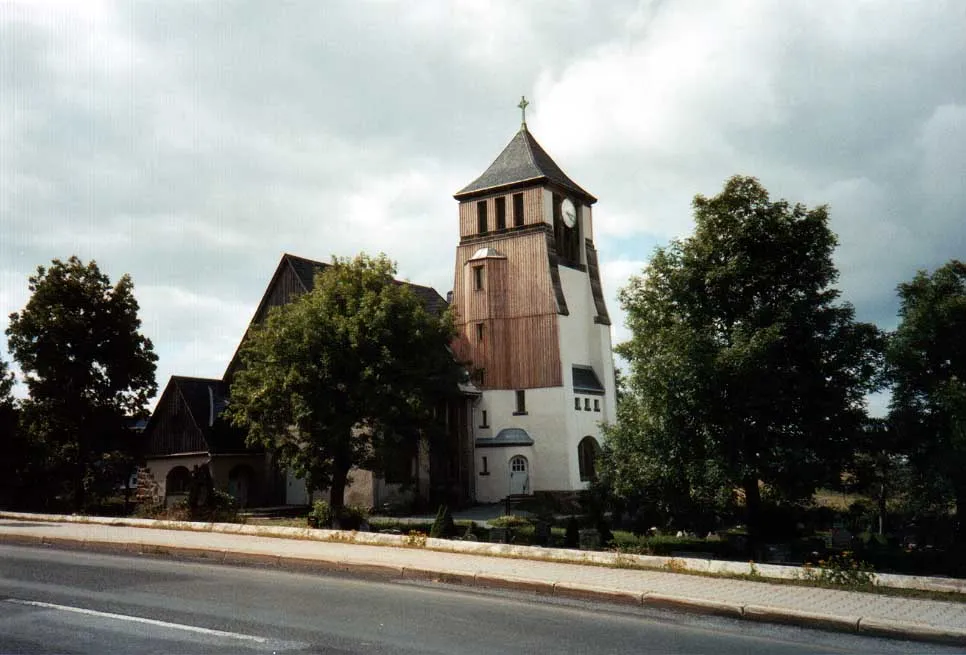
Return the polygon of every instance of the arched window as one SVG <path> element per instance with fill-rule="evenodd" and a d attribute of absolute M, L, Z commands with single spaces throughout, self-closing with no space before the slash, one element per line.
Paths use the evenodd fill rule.
<path fill-rule="evenodd" d="M 165 490 L 165 495 L 187 494 L 191 483 L 191 475 L 187 468 L 183 466 L 178 466 L 171 469 L 166 477 Z"/>
<path fill-rule="evenodd" d="M 578 453 L 579 473 L 581 481 L 589 481 L 596 479 L 596 460 L 601 450 L 597 440 L 590 436 L 586 436 L 578 445 Z"/>

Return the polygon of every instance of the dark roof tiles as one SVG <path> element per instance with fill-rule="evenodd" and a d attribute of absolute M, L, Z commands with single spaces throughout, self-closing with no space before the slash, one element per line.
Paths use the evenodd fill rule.
<path fill-rule="evenodd" d="M 548 181 L 580 195 L 590 204 L 597 202 L 594 197 L 568 177 L 523 125 L 517 133 L 487 170 L 475 180 L 455 194 L 456 199 L 460 199 L 488 191 L 529 181 Z"/>
<path fill-rule="evenodd" d="M 307 291 L 313 290 L 315 274 L 329 266 L 328 264 L 286 253 L 283 257 L 287 261 Z M 434 314 L 441 314 L 448 306 L 445 300 L 434 288 L 403 281 L 393 280 L 397 284 L 407 285 L 423 303 L 427 311 Z"/>
<path fill-rule="evenodd" d="M 476 447 L 494 447 L 517 446 L 530 446 L 534 444 L 534 441 L 527 431 L 521 428 L 504 428 L 499 431 L 495 437 L 483 437 L 477 438 L 475 443 Z"/>
<path fill-rule="evenodd" d="M 228 387 L 223 380 L 182 376 L 172 376 L 170 384 L 176 385 L 187 405 L 195 424 L 201 432 L 211 453 L 245 452 L 249 450 L 245 444 L 244 431 L 231 426 L 222 415 L 227 405 L 229 392 Z"/>
<path fill-rule="evenodd" d="M 592 367 L 577 365 L 572 366 L 573 386 L 575 393 L 583 393 L 595 395 L 601 395 L 606 392 L 598 377 Z"/>

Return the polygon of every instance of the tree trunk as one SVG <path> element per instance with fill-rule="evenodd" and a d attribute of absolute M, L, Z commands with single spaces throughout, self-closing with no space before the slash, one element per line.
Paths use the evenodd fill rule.
<path fill-rule="evenodd" d="M 757 476 L 746 475 L 742 482 L 745 496 L 746 514 L 746 520 L 748 535 L 748 554 L 754 560 L 761 544 L 760 516 L 761 498 Z"/>
<path fill-rule="evenodd" d="M 880 486 L 880 491 L 878 495 L 878 533 L 881 537 L 884 533 L 887 501 L 887 486 L 884 481 Z"/>
<path fill-rule="evenodd" d="M 966 487 L 957 485 L 955 493 L 956 499 L 956 516 L 954 536 L 954 542 L 959 545 L 966 545 Z"/>
<path fill-rule="evenodd" d="M 333 472 L 330 490 L 330 500 L 329 502 L 332 513 L 333 528 L 338 529 L 340 526 L 340 521 L 345 503 L 344 497 L 349 467 L 336 466 L 336 470 Z"/>
<path fill-rule="evenodd" d="M 75 513 L 82 513 L 85 507 L 86 501 L 86 492 L 84 483 L 86 476 L 86 463 L 83 459 L 74 465 L 73 495 L 73 508 Z"/>

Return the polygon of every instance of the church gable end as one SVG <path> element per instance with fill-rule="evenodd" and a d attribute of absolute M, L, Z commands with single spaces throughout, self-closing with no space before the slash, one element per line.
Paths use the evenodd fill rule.
<path fill-rule="evenodd" d="M 176 377 L 172 377 L 167 386 L 145 430 L 146 444 L 146 458 L 177 454 L 207 452 L 208 448 L 201 430 L 194 418 L 189 406 L 182 393 Z"/>

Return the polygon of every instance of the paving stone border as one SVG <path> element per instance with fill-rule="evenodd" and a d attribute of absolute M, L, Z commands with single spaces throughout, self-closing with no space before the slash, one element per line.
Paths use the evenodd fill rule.
<path fill-rule="evenodd" d="M 445 552 L 527 559 L 574 564 L 589 564 L 601 566 L 654 569 L 675 572 L 688 572 L 733 575 L 752 575 L 765 579 L 802 579 L 804 568 L 797 566 L 755 563 L 753 570 L 751 563 L 698 558 L 652 556 L 600 551 L 588 551 L 495 543 L 426 538 L 424 546 L 415 546 L 407 535 L 276 526 L 258 526 L 234 523 L 212 523 L 147 519 L 23 513 L 0 511 L 0 518 L 28 521 L 80 523 L 219 533 L 396 547 L 418 547 Z M 877 573 L 875 579 L 876 586 L 946 593 L 966 593 L 966 579 Z"/>

